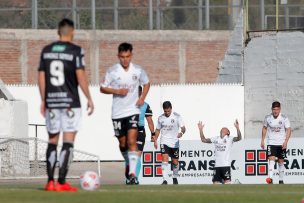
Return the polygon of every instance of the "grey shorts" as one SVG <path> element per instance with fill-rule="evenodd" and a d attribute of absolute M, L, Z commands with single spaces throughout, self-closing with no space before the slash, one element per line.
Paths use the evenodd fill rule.
<path fill-rule="evenodd" d="M 75 132 L 79 130 L 80 129 L 81 119 L 81 108 L 73 108 L 69 109 L 46 109 L 45 117 L 46 119 L 46 125 L 48 133 L 52 134 L 56 134 L 60 132 Z"/>

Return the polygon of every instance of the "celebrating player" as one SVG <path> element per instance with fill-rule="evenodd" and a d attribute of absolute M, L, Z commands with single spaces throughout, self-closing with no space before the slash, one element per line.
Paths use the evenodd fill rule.
<path fill-rule="evenodd" d="M 233 143 L 241 140 L 241 132 L 240 132 L 238 120 L 236 120 L 234 124 L 235 127 L 237 131 L 237 137 L 232 137 L 231 138 L 229 129 L 225 127 L 222 128 L 220 132 L 220 136 L 209 138 L 205 138 L 203 131 L 204 127 L 204 125 L 201 121 L 198 123 L 198 127 L 200 134 L 201 141 L 204 143 L 213 143 L 215 146 L 215 165 L 213 181 L 214 184 L 230 184 L 231 182 L 231 168 L 230 170 L 231 165 L 230 154 Z"/>
<path fill-rule="evenodd" d="M 129 163 L 129 172 L 130 184 L 139 184 L 136 175 L 136 167 L 138 159 L 137 145 L 138 125 L 140 111 L 139 107 L 143 105 L 145 99 L 150 87 L 150 85 L 148 77 L 144 70 L 138 65 L 131 63 L 133 46 L 128 43 L 121 43 L 118 48 L 118 58 L 120 63 L 114 65 L 108 69 L 104 78 L 101 84 L 100 91 L 105 94 L 113 94 L 112 113 L 112 118 L 115 134 L 119 142 L 119 148 L 126 162 Z M 143 85 L 143 90 L 141 96 L 138 98 L 138 90 L 140 85 Z"/>
<path fill-rule="evenodd" d="M 39 87 L 41 98 L 41 105 L 40 110 L 42 115 L 45 116 L 47 129 L 49 136 L 49 141 L 46 153 L 48 181 L 44 189 L 48 191 L 77 191 L 77 189 L 66 182 L 66 177 L 70 163 L 71 163 L 73 154 L 73 147 L 76 134 L 79 128 L 81 117 L 81 107 L 78 90 L 79 84 L 88 101 L 87 107 L 89 116 L 93 113 L 94 107 L 90 94 L 86 77 L 84 59 L 84 52 L 82 48 L 72 43 L 74 32 L 74 22 L 68 19 L 64 19 L 59 22 L 58 31 L 60 40 L 50 44 L 43 48 L 41 55 L 38 78 Z M 57 184 L 54 184 L 54 172 L 57 159 L 57 146 L 61 130 L 63 133 L 63 144 L 59 160 L 59 176 Z"/>
<path fill-rule="evenodd" d="M 267 153 L 269 162 L 268 171 L 268 177 L 265 181 L 269 184 L 273 184 L 273 178 L 274 168 L 276 157 L 278 160 L 279 180 L 279 184 L 284 184 L 283 180 L 284 174 L 284 160 L 286 157 L 286 151 L 288 142 L 291 135 L 291 128 L 289 119 L 284 115 L 280 113 L 281 109 L 281 105 L 278 101 L 272 102 L 272 113 L 266 116 L 263 125 L 262 131 L 261 148 L 264 149 L 265 147 L 265 138 L 267 134 Z"/>
<path fill-rule="evenodd" d="M 163 185 L 168 184 L 168 172 L 169 174 L 168 161 L 170 155 L 173 167 L 173 184 L 178 184 L 178 180 L 177 180 L 179 168 L 179 138 L 182 137 L 186 130 L 184 123 L 180 115 L 172 111 L 172 106 L 170 101 L 165 101 L 163 104 L 163 109 L 164 113 L 158 118 L 157 126 L 155 131 L 154 146 L 157 150 L 157 140 L 160 134 L 161 134 L 160 144 L 162 156 L 162 163 Z M 180 128 L 182 130 L 179 132 Z"/>

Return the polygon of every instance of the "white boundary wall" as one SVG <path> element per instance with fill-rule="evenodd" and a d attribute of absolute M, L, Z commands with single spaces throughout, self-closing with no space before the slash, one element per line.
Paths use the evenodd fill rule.
<path fill-rule="evenodd" d="M 172 85 L 152 86 L 146 100 L 150 105 L 154 113 L 153 119 L 156 125 L 157 118 L 162 112 L 162 102 L 166 100 L 170 100 L 173 106 L 173 110 L 180 114 L 183 118 L 187 129 L 187 131 L 181 140 L 200 140 L 197 128 L 197 121 L 202 120 L 205 124 L 205 133 L 207 137 L 218 135 L 221 127 L 225 126 L 229 128 L 234 136 L 235 133 L 233 123 L 237 117 L 239 120 L 241 129 L 243 134 L 244 112 L 244 87 L 240 85 L 202 85 L 198 84 L 196 85 Z M 123 160 L 119 150 L 117 140 L 114 135 L 111 119 L 111 108 L 112 96 L 101 94 L 97 85 L 90 88 L 95 105 L 95 111 L 93 115 L 89 117 L 85 114 L 86 101 L 83 93 L 81 96 L 83 111 L 82 127 L 77 136 L 75 147 L 80 150 L 99 155 L 101 160 Z M 40 104 L 40 100 L 39 91 L 37 86 L 7 86 L 8 89 L 16 99 L 27 101 L 28 107 L 29 123 L 40 124 L 45 124 L 44 119 L 40 114 L 39 110 Z M 38 129 L 38 138 L 47 140 L 47 133 L 43 126 Z M 35 127 L 29 127 L 29 137 L 35 137 Z M 147 128 L 147 143 L 150 138 L 149 130 Z"/>

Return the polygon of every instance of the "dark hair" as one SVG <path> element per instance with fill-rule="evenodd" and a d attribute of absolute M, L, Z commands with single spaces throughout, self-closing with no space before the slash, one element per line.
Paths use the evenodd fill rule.
<path fill-rule="evenodd" d="M 70 28 L 74 29 L 74 22 L 72 20 L 65 18 L 61 20 L 58 24 L 58 33 L 59 35 L 64 34 L 66 34 L 66 30 L 65 32 L 64 28 Z"/>
<path fill-rule="evenodd" d="M 170 101 L 166 101 L 164 102 L 163 103 L 163 109 L 173 108 L 172 107 L 172 105 Z"/>
<path fill-rule="evenodd" d="M 118 47 L 118 53 L 125 52 L 129 51 L 132 52 L 133 48 L 132 44 L 125 42 L 123 43 L 121 43 Z"/>
<path fill-rule="evenodd" d="M 276 107 L 280 108 L 281 106 L 280 102 L 276 101 L 272 103 L 272 108 L 276 108 Z"/>

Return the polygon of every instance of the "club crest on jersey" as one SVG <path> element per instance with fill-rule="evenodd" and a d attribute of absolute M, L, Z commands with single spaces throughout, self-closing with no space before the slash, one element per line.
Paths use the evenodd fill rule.
<path fill-rule="evenodd" d="M 174 119 L 171 119 L 171 123 L 174 123 L 175 122 Z"/>
<path fill-rule="evenodd" d="M 282 125 L 282 121 L 279 121 L 279 124 Z"/>
<path fill-rule="evenodd" d="M 132 77 L 132 78 L 135 82 L 138 78 L 137 75 L 134 74 Z"/>

